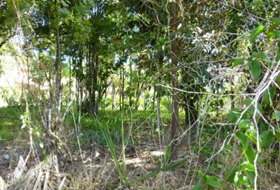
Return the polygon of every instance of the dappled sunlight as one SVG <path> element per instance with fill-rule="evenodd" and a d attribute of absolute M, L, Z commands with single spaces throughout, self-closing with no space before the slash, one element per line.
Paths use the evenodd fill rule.
<path fill-rule="evenodd" d="M 162 151 L 152 151 L 150 152 L 151 156 L 159 156 L 157 157 L 162 156 L 166 153 Z"/>

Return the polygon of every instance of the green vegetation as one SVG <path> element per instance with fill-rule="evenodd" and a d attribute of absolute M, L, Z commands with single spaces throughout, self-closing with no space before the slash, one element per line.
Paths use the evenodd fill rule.
<path fill-rule="evenodd" d="M 95 0 L 61 0 L 57 1 L 33 0 L 3 0 L 0 4 L 0 150 L 0 189 L 17 189 L 19 185 L 27 189 L 193 189 L 272 189 L 278 186 L 279 145 L 280 133 L 279 125 L 280 115 L 280 5 L 278 1 L 201 0 L 185 1 L 131 0 L 113 1 Z"/>
<path fill-rule="evenodd" d="M 20 117 L 18 112 L 19 110 L 14 106 L 10 106 L 12 107 L 1 107 L 0 110 L 0 116 L 1 114 L 0 121 L 0 139 L 6 141 L 11 141 L 16 139 L 19 135 L 18 130 L 19 132 L 22 125 L 22 120 L 21 122 Z"/>

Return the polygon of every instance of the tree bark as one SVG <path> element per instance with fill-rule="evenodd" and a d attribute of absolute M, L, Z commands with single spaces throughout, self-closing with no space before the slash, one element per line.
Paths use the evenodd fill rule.
<path fill-rule="evenodd" d="M 98 89 L 98 78 L 99 66 L 99 62 L 98 51 L 96 51 L 96 49 L 94 45 L 90 44 L 89 47 L 88 59 L 87 66 L 86 87 L 88 95 L 86 101 L 85 99 L 84 107 L 86 110 L 86 112 L 92 114 L 97 115 L 98 113 L 99 108 L 98 103 L 98 95 L 97 97 Z"/>
<path fill-rule="evenodd" d="M 176 139 L 178 135 L 179 121 L 179 89 L 178 74 L 177 70 L 178 62 L 177 56 L 179 52 L 177 41 L 175 36 L 177 28 L 177 5 L 174 1 L 171 4 L 170 17 L 171 15 L 170 23 L 172 31 L 169 33 L 173 36 L 170 38 L 171 42 L 171 46 L 170 50 L 172 62 L 172 66 L 173 68 L 171 72 L 171 77 L 173 90 L 172 101 L 172 110 L 171 131 L 170 138 L 171 144 L 171 150 L 170 161 L 173 161 L 177 159 L 177 146 L 178 146 Z"/>
<path fill-rule="evenodd" d="M 125 67 L 121 67 L 120 70 L 120 93 L 119 91 L 120 95 L 120 106 L 119 104 L 120 108 L 120 111 L 123 111 L 124 109 L 125 104 L 124 100 L 125 96 L 124 98 L 125 95 L 124 93 L 125 85 L 125 78 L 124 71 L 125 73 L 124 68 Z"/>
<path fill-rule="evenodd" d="M 137 75 L 137 87 L 135 93 L 136 100 L 135 101 L 135 110 L 138 110 L 139 106 L 139 101 L 143 88 L 143 81 L 141 84 L 141 77 L 140 79 L 141 75 L 141 68 L 142 67 L 138 68 Z"/>
<path fill-rule="evenodd" d="M 133 75 L 132 71 L 133 73 L 132 68 L 132 64 L 130 60 L 129 63 L 129 67 L 130 77 L 128 93 L 129 97 L 129 107 L 131 108 L 133 103 L 132 102 L 132 88 L 133 90 L 132 83 L 132 75 Z"/>
<path fill-rule="evenodd" d="M 61 55 L 60 36 L 60 30 L 59 26 L 57 26 L 56 33 L 56 53 L 55 72 L 55 84 L 54 95 L 55 93 L 54 100 L 55 119 L 55 123 L 53 127 L 53 132 L 56 133 L 59 129 L 61 125 L 60 120 L 61 119 L 60 114 L 62 99 L 62 95 L 61 76 Z"/>
<path fill-rule="evenodd" d="M 94 66 L 93 70 L 94 68 L 93 79 L 93 98 L 94 96 L 93 103 L 93 114 L 96 115 L 97 115 L 99 110 L 99 106 L 97 105 L 99 105 L 98 96 L 99 96 L 101 95 L 96 96 L 96 92 L 99 92 L 98 88 L 97 90 L 98 83 L 99 61 L 98 53 L 96 51 L 95 53 L 95 59 Z"/>

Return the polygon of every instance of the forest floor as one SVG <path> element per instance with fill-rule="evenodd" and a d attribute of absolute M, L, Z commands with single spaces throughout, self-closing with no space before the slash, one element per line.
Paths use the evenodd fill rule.
<path fill-rule="evenodd" d="M 90 118 L 83 118 L 84 122 L 84 130 L 79 134 L 74 133 L 72 127 L 68 127 L 67 139 L 66 140 L 69 150 L 60 154 L 44 154 L 45 147 L 41 146 L 39 141 L 44 135 L 40 133 L 40 138 L 36 138 L 36 130 L 32 134 L 33 139 L 30 139 L 26 128 L 21 129 L 22 123 L 14 107 L 0 108 L 0 190 L 85 190 L 114 189 L 127 190 L 131 189 L 138 190 L 185 190 L 194 189 L 195 185 L 201 184 L 200 188 L 195 188 L 199 190 L 210 188 L 204 185 L 203 176 L 215 177 L 223 182 L 223 189 L 236 189 L 233 184 L 226 181 L 228 177 L 226 171 L 235 164 L 239 163 L 242 156 L 239 151 L 240 145 L 236 141 L 229 145 L 225 145 L 224 150 L 215 157 L 214 155 L 220 150 L 223 145 L 224 134 L 227 129 L 208 126 L 204 128 L 203 134 L 198 138 L 196 136 L 196 129 L 187 137 L 183 138 L 178 149 L 178 160 L 185 159 L 184 162 L 175 168 L 157 173 L 153 176 L 152 174 L 163 166 L 167 150 L 169 129 L 168 128 L 168 122 L 163 122 L 166 126 L 158 133 L 153 120 L 150 123 L 146 120 L 142 123 L 143 118 L 147 118 L 147 115 L 130 123 L 124 123 L 129 130 L 125 131 L 127 142 L 125 150 L 125 164 L 123 161 L 121 153 L 122 149 L 121 143 L 113 135 L 115 142 L 115 149 L 120 167 L 126 166 L 126 176 L 121 177 L 129 182 L 136 180 L 144 176 L 151 175 L 146 178 L 132 183 L 125 187 L 121 186 L 120 175 L 116 169 L 116 165 L 102 133 L 95 131 L 98 128 L 90 128 L 90 126 L 96 126 L 96 119 Z M 280 159 L 278 151 L 272 148 L 267 151 L 263 151 L 261 155 L 265 163 L 258 168 L 259 181 L 260 189 L 280 189 L 280 177 L 279 173 Z M 120 123 L 107 121 L 116 119 L 112 117 L 106 118 L 98 123 L 106 125 L 116 128 L 109 128 L 112 134 L 120 138 L 120 134 L 114 133 Z M 35 144 L 34 150 L 30 144 Z M 239 187 L 246 187 L 242 183 Z M 47 152 L 56 152 L 51 150 Z"/>
<path fill-rule="evenodd" d="M 132 184 L 125 188 L 119 187 L 120 183 L 120 179 L 110 152 L 107 146 L 100 146 L 96 144 L 82 144 L 79 148 L 71 147 L 72 161 L 66 160 L 64 156 L 49 156 L 43 160 L 39 157 L 33 156 L 33 153 L 30 153 L 30 147 L 27 142 L 17 141 L 7 144 L 1 141 L 0 148 L 0 177 L 2 177 L 2 187 L 0 182 L 0 188 L 15 190 L 32 189 L 125 189 L 192 189 L 198 181 L 197 177 L 198 171 L 202 170 L 204 161 L 203 156 L 196 154 L 189 150 L 187 146 L 181 146 L 178 153 L 179 159 L 188 157 L 187 161 L 173 170 L 160 172 L 160 173 L 147 179 Z M 160 147 L 158 142 L 153 138 L 143 137 L 139 142 L 137 146 L 127 145 L 125 162 L 126 166 L 127 179 L 130 180 L 138 178 L 154 171 L 160 166 L 166 150 L 166 146 Z M 116 145 L 117 154 L 120 155 L 121 147 Z M 120 158 L 120 163 L 123 164 Z"/>

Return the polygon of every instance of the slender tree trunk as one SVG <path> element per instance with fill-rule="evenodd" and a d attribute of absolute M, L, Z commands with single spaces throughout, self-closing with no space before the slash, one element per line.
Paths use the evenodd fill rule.
<path fill-rule="evenodd" d="M 77 69 L 76 74 L 77 85 L 76 83 L 77 95 L 76 101 L 77 103 L 77 109 L 80 113 L 81 111 L 81 110 L 83 99 L 83 86 L 85 85 L 82 85 L 82 81 L 84 77 L 83 78 L 82 71 L 83 70 L 82 65 L 83 55 L 82 48 L 79 48 L 78 53 L 77 66 L 76 65 Z"/>
<path fill-rule="evenodd" d="M 122 110 L 122 103 L 123 95 L 122 97 L 123 93 L 122 91 L 123 91 L 122 76 L 122 68 L 120 68 L 120 80 L 119 95 L 119 108 L 121 112 Z"/>
<path fill-rule="evenodd" d="M 138 78 L 137 81 L 137 88 L 135 92 L 135 98 L 136 96 L 135 105 L 135 110 L 138 110 L 139 105 L 139 101 L 141 94 L 143 86 L 143 83 L 140 82 L 141 70 L 141 68 L 138 68 L 137 77 Z"/>
<path fill-rule="evenodd" d="M 171 143 L 171 150 L 170 161 L 173 161 L 177 159 L 177 141 L 173 140 L 177 138 L 179 126 L 179 86 L 177 69 L 178 61 L 177 56 L 179 52 L 177 41 L 175 37 L 174 37 L 170 39 L 171 41 L 171 52 L 172 66 L 173 68 L 171 72 L 171 77 L 173 90 L 172 103 L 172 110 L 171 131 L 170 137 Z M 177 29 L 177 5 L 174 1 L 171 4 L 171 9 L 170 14 L 171 18 L 170 23 L 172 31 L 171 33 L 173 37 L 174 35 L 175 34 Z"/>
<path fill-rule="evenodd" d="M 84 102 L 83 100 L 83 106 L 82 106 L 86 113 L 92 113 L 92 109 L 93 91 L 93 78 L 92 74 L 93 72 L 93 68 L 92 53 L 93 55 L 92 45 L 88 45 L 89 51 L 87 55 L 87 59 L 86 74 L 86 85 L 85 83 L 86 91 L 86 98 Z"/>
<path fill-rule="evenodd" d="M 132 64 L 130 60 L 129 62 L 129 69 L 130 75 L 129 88 L 129 92 L 128 90 L 129 96 L 129 106 L 131 109 L 132 105 L 132 93 L 131 92 L 133 88 L 132 85 Z"/>
<path fill-rule="evenodd" d="M 123 110 L 121 111 L 124 111 L 125 103 L 125 69 L 123 66 L 122 71 L 122 106 Z"/>
<path fill-rule="evenodd" d="M 58 25 L 56 32 L 56 53 L 55 72 L 55 84 L 54 95 L 55 93 L 54 100 L 55 98 L 54 102 L 55 118 L 55 122 L 53 128 L 53 132 L 55 133 L 58 131 L 61 124 L 60 123 L 60 115 L 61 105 L 62 95 L 61 76 L 61 55 L 60 36 L 60 30 Z"/>
<path fill-rule="evenodd" d="M 171 130 L 170 139 L 172 143 L 171 144 L 171 148 L 172 152 L 171 156 L 171 160 L 176 160 L 177 158 L 177 141 L 172 141 L 177 138 L 178 134 L 179 124 L 179 87 L 177 70 L 175 69 L 173 69 L 172 74 L 171 80 L 172 80 L 173 93 L 172 100 L 172 115 L 171 126 Z"/>
<path fill-rule="evenodd" d="M 71 65 L 73 65 L 73 59 L 70 59 L 69 62 L 68 66 L 69 68 L 69 88 L 68 86 L 69 96 L 70 96 L 68 100 L 67 105 L 71 100 L 73 95 L 72 92 L 72 83 L 73 85 L 72 70 Z"/>
<path fill-rule="evenodd" d="M 87 87 L 88 96 L 84 106 L 85 107 L 87 112 L 91 114 L 97 115 L 98 113 L 98 94 L 97 96 L 98 90 L 98 80 L 99 64 L 99 60 L 98 53 L 93 45 L 89 45 L 89 49 L 90 49 L 88 56 L 87 76 L 86 81 L 87 79 L 86 89 Z"/>
<path fill-rule="evenodd" d="M 158 131 L 165 130 L 163 129 L 162 128 L 161 111 L 160 107 L 161 103 L 161 94 L 162 96 L 161 87 L 156 85 L 155 90 L 157 93 L 156 97 L 157 99 L 157 125 Z M 159 69 L 161 64 L 162 66 L 163 62 L 163 59 L 161 59 L 161 55 L 162 57 L 163 55 L 162 53 L 159 57 L 158 62 L 156 64 L 157 71 L 159 76 L 158 78 L 158 82 L 161 83 L 161 75 Z M 161 147 L 161 142 L 162 144 L 160 133 L 159 134 L 159 143 Z"/>
<path fill-rule="evenodd" d="M 94 97 L 93 102 L 93 112 L 96 116 L 98 114 L 99 104 L 98 97 L 101 95 L 96 96 L 96 92 L 99 93 L 99 90 L 97 89 L 98 77 L 99 61 L 98 53 L 96 51 L 95 54 L 95 58 L 93 76 L 93 99 Z"/>
<path fill-rule="evenodd" d="M 140 83 L 140 81 L 138 81 L 136 94 L 135 97 L 136 95 L 135 106 L 135 110 L 138 110 L 139 106 L 139 102 L 140 98 L 143 88 L 143 83 Z"/>
<path fill-rule="evenodd" d="M 114 110 L 116 104 L 115 101 L 115 84 L 116 83 L 112 82 L 112 88 L 111 97 L 112 111 Z"/>
<path fill-rule="evenodd" d="M 124 103 L 124 98 L 125 94 L 124 96 L 125 82 L 124 67 L 121 67 L 120 70 L 120 111 L 123 111 L 124 109 L 125 101 Z"/>

